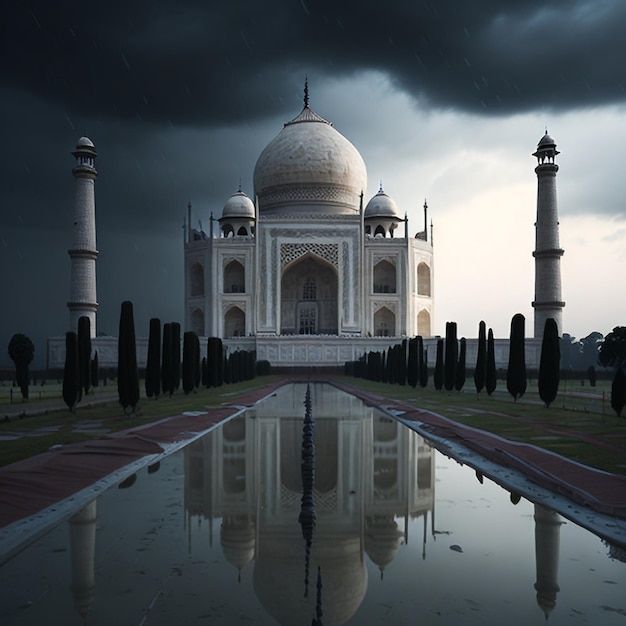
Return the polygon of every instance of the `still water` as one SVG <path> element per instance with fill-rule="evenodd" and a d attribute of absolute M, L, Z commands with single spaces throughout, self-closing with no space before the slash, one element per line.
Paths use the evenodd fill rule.
<path fill-rule="evenodd" d="M 522 499 L 514 506 L 508 492 L 437 452 L 422 437 L 355 398 L 328 386 L 311 385 L 314 446 L 303 447 L 304 385 L 289 386 L 190 445 L 107 492 L 0 568 L 0 623 L 4 626 L 35 624 L 94 625 L 245 624 L 307 626 L 316 618 L 324 625 L 425 624 L 527 625 L 538 624 L 626 625 L 626 566 L 602 540 L 545 508 Z M 314 453 L 314 482 L 308 503 L 316 518 L 308 548 L 299 519 L 303 494 L 301 466 L 303 450 Z"/>

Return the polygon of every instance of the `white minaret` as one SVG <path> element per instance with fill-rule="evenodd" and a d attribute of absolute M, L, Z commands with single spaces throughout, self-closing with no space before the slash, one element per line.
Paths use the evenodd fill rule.
<path fill-rule="evenodd" d="M 546 319 L 552 318 L 556 319 L 559 335 L 563 333 L 562 320 L 562 310 L 566 303 L 562 301 L 561 287 L 560 259 L 564 252 L 559 243 L 559 229 L 556 188 L 556 175 L 559 169 L 554 160 L 558 153 L 554 139 L 546 132 L 541 139 L 533 156 L 537 157 L 538 164 L 535 170 L 538 181 L 536 232 L 536 245 L 533 254 L 535 261 L 535 298 L 532 304 L 534 308 L 534 338 L 542 338 Z"/>
<path fill-rule="evenodd" d="M 77 332 L 79 317 L 84 316 L 89 317 L 92 338 L 96 336 L 96 313 L 98 306 L 96 295 L 96 261 L 98 254 L 96 247 L 95 203 L 95 181 L 97 174 L 94 164 L 97 154 L 93 143 L 88 137 L 81 137 L 73 154 L 76 159 L 76 165 L 72 170 L 75 180 L 75 201 L 73 235 L 73 247 L 68 251 L 71 261 L 71 287 L 70 300 L 67 304 L 69 311 L 69 330 Z"/>

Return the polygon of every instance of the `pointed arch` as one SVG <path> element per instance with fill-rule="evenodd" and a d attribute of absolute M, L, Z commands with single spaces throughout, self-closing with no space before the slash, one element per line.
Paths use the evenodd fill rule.
<path fill-rule="evenodd" d="M 237 234 L 239 236 L 247 236 L 248 234 L 248 232 L 244 225 L 242 226 L 238 229 Z"/>
<path fill-rule="evenodd" d="M 200 296 L 204 295 L 204 270 L 202 264 L 197 262 L 191 266 L 190 271 L 190 296 Z"/>
<path fill-rule="evenodd" d="M 239 306 L 234 305 L 227 310 L 224 317 L 224 337 L 236 337 L 245 336 L 245 313 Z"/>
<path fill-rule="evenodd" d="M 396 268 L 393 264 L 386 260 L 381 260 L 374 266 L 373 277 L 373 289 L 374 293 L 396 293 Z"/>
<path fill-rule="evenodd" d="M 431 319 L 430 314 L 427 310 L 423 309 L 418 314 L 417 319 L 417 323 L 418 335 L 421 335 L 423 337 L 428 337 L 432 336 L 431 331 Z"/>
<path fill-rule="evenodd" d="M 308 253 L 288 264 L 283 271 L 281 279 L 281 334 L 338 334 L 338 275 L 334 266 L 312 252 Z"/>
<path fill-rule="evenodd" d="M 224 293 L 245 293 L 245 269 L 242 263 L 237 260 L 232 260 L 224 267 Z"/>
<path fill-rule="evenodd" d="M 395 336 L 396 332 L 396 316 L 388 307 L 383 306 L 374 313 L 374 332 L 375 336 Z"/>
<path fill-rule="evenodd" d="M 418 287 L 418 295 L 431 296 L 431 274 L 430 267 L 424 262 L 420 262 L 417 269 Z"/>
<path fill-rule="evenodd" d="M 203 310 L 199 308 L 194 308 L 191 314 L 191 324 L 193 332 L 199 337 L 205 336 L 204 321 L 204 314 Z"/>
<path fill-rule="evenodd" d="M 386 235 L 386 232 L 384 227 L 382 225 L 378 225 L 375 230 L 374 235 L 376 237 L 383 237 L 383 239 Z"/>

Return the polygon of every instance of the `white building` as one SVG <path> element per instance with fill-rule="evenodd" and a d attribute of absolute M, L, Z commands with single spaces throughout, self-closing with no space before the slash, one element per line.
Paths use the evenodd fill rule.
<path fill-rule="evenodd" d="M 240 189 L 227 200 L 217 227 L 212 216 L 208 233 L 188 227 L 185 248 L 185 326 L 200 336 L 218 336 L 237 346 L 256 349 L 258 357 L 276 364 L 318 363 L 322 365 L 339 365 L 359 357 L 367 349 L 380 349 L 382 341 L 367 341 L 376 337 L 431 336 L 433 323 L 433 245 L 428 233 L 424 205 L 424 230 L 411 236 L 406 215 L 402 216 L 394 201 L 382 189 L 365 204 L 367 173 L 365 163 L 356 148 L 331 125 L 309 107 L 306 86 L 303 110 L 264 148 L 255 165 L 253 200 Z"/>

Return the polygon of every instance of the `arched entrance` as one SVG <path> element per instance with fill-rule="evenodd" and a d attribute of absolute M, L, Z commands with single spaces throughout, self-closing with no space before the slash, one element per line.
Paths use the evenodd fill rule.
<path fill-rule="evenodd" d="M 231 306 L 226 313 L 224 319 L 224 337 L 234 337 L 245 336 L 245 313 L 237 306 Z"/>
<path fill-rule="evenodd" d="M 281 334 L 338 334 L 338 280 L 335 268 L 315 255 L 309 254 L 294 262 L 285 269 L 281 281 Z"/>

